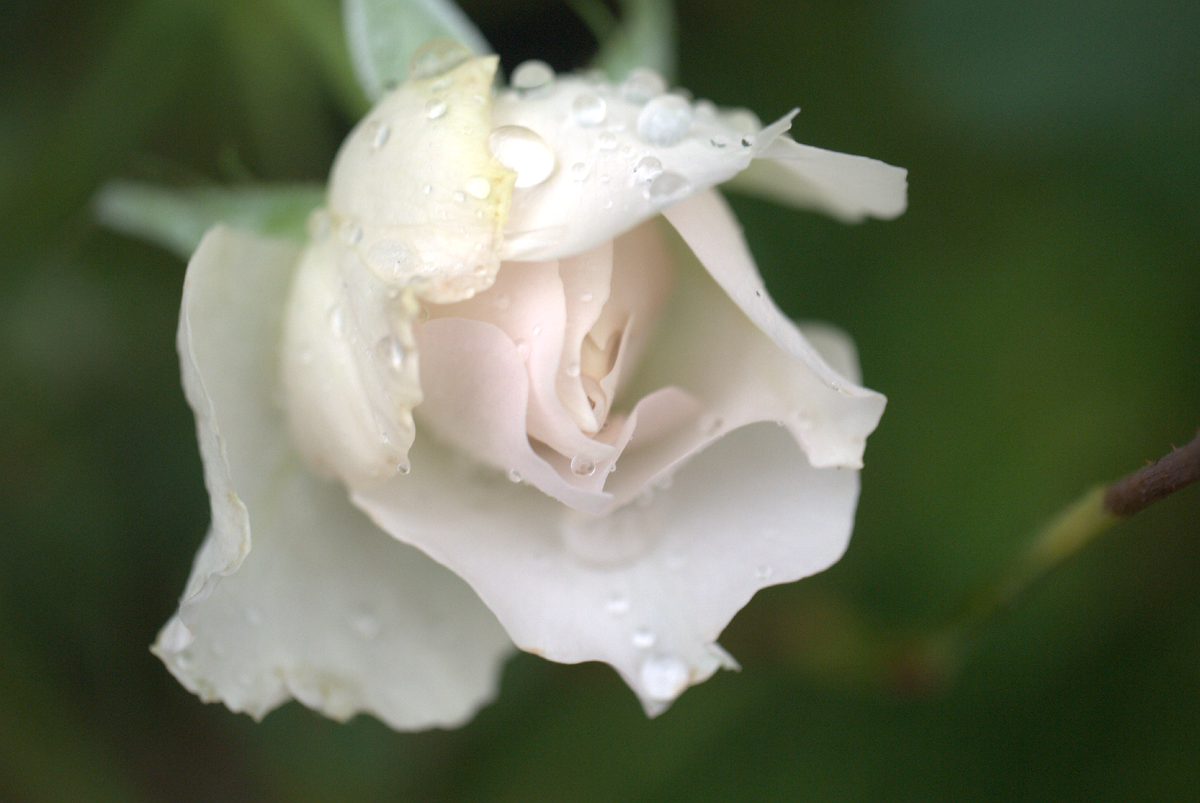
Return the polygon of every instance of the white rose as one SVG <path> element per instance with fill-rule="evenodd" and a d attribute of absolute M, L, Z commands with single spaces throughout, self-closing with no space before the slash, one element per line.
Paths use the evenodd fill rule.
<path fill-rule="evenodd" d="M 846 220 L 899 215 L 905 204 L 905 172 L 875 161 L 800 146 L 785 136 L 791 115 L 763 129 L 752 115 L 671 94 L 653 72 L 635 72 L 619 86 L 584 76 L 556 76 L 538 62 L 517 68 L 511 88 L 492 93 L 496 61 L 433 49 L 406 83 L 387 95 L 347 139 L 332 172 L 327 207 L 315 214 L 305 250 L 220 228 L 208 234 L 189 265 L 179 332 L 185 386 L 197 419 L 214 520 L 177 614 L 163 630 L 155 650 L 189 690 L 259 716 L 290 696 L 339 719 L 368 709 L 398 729 L 460 723 L 493 693 L 500 663 L 515 645 L 560 662 L 603 660 L 615 667 L 653 715 L 692 684 L 735 662 L 715 643 L 720 631 L 759 588 L 819 572 L 841 556 L 852 528 L 864 442 L 883 410 L 884 397 L 858 386 L 853 345 L 830 328 L 797 329 L 770 301 L 731 212 L 712 186 L 735 177 L 795 204 L 822 209 Z"/>

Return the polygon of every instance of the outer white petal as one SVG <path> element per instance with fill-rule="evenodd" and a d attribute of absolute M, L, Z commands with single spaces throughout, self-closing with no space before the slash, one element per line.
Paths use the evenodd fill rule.
<path fill-rule="evenodd" d="M 479 467 L 420 437 L 414 446 L 414 474 L 355 494 L 356 503 L 397 539 L 416 545 L 466 579 L 493 610 L 519 647 L 560 662 L 602 660 L 612 664 L 638 695 L 649 714 L 660 712 L 689 685 L 705 680 L 719 666 L 736 666 L 714 639 L 759 587 L 798 579 L 827 567 L 843 553 L 851 530 L 858 489 L 857 471 L 814 468 L 774 424 L 760 424 L 731 433 L 691 461 L 676 475 L 672 488 L 599 518 L 569 510 L 533 488 L 510 484 L 500 473 Z"/>
<path fill-rule="evenodd" d="M 194 409 L 213 512 L 213 526 L 197 558 L 178 612 L 165 626 L 153 649 L 182 683 L 206 700 L 222 700 L 233 710 L 261 716 L 291 696 L 339 720 L 369 710 L 397 729 L 459 724 L 494 693 L 500 663 L 512 648 L 498 623 L 464 583 L 416 550 L 394 543 L 349 505 L 341 489 L 315 480 L 289 446 L 283 415 L 274 402 L 285 291 L 298 254 L 297 248 L 218 227 L 206 236 L 188 268 L 179 334 L 185 389 Z"/>
<path fill-rule="evenodd" d="M 493 102 L 493 125 L 516 126 L 533 131 L 553 155 L 556 168 L 546 179 L 525 187 L 519 178 L 506 228 L 502 255 L 505 260 L 539 260 L 559 258 L 587 251 L 628 231 L 683 197 L 731 179 L 789 126 L 794 112 L 764 129 L 749 112 L 717 110 L 710 102 L 689 103 L 678 95 L 666 93 L 662 79 L 641 70 L 619 85 L 572 75 L 558 76 L 554 82 L 532 91 L 503 90 Z M 678 137 L 655 137 L 643 122 L 643 115 L 657 108 L 655 104 L 679 115 Z M 581 103 L 593 110 L 590 116 L 576 110 Z"/>
<path fill-rule="evenodd" d="M 732 189 L 751 193 L 798 208 L 820 211 L 846 223 L 859 222 L 868 217 L 891 219 L 903 213 L 907 206 L 907 171 L 871 158 L 835 152 L 797 143 L 788 136 L 780 136 L 756 154 L 754 161 L 729 184 Z"/>
<path fill-rule="evenodd" d="M 880 394 L 860 386 L 830 366 L 772 301 L 764 286 L 734 216 L 718 192 L 710 191 L 682 201 L 664 213 L 712 278 L 742 312 L 732 315 L 713 295 L 716 289 L 694 281 L 686 287 L 693 295 L 679 297 L 676 309 L 685 311 L 664 323 L 663 332 L 678 345 L 648 355 L 667 354 L 672 362 L 662 367 L 669 377 L 679 371 L 679 385 L 705 399 L 716 400 L 734 393 L 738 398 L 719 403 L 731 406 L 736 418 L 721 423 L 732 427 L 749 420 L 775 419 L 786 425 L 815 466 L 861 467 L 866 436 L 875 429 L 887 400 Z M 697 363 L 678 359 L 678 354 L 692 354 Z M 778 348 L 763 348 L 769 339 Z M 700 316 L 697 309 L 712 310 Z"/>

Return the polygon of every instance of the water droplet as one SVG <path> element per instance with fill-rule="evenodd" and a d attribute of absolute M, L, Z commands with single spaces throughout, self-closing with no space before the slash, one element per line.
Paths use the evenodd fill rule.
<path fill-rule="evenodd" d="M 598 95 L 590 92 L 579 94 L 572 103 L 572 112 L 576 121 L 581 125 L 588 126 L 594 126 L 599 124 L 604 120 L 607 110 L 606 100 Z"/>
<path fill-rule="evenodd" d="M 555 81 L 555 74 L 553 68 L 543 61 L 534 59 L 523 62 L 514 69 L 510 81 L 511 87 L 524 92 L 528 92 L 546 87 Z"/>
<path fill-rule="evenodd" d="M 617 147 L 618 141 L 617 135 L 610 131 L 604 131 L 599 134 L 596 141 L 599 149 L 604 150 L 611 150 Z"/>
<path fill-rule="evenodd" d="M 639 68 L 631 71 L 620 86 L 620 92 L 623 98 L 631 103 L 642 104 L 654 97 L 665 92 L 667 88 L 665 80 L 654 70 L 646 68 Z"/>
<path fill-rule="evenodd" d="M 425 79 L 444 74 L 473 56 L 472 52 L 462 44 L 449 39 L 434 39 L 416 50 L 409 63 L 409 79 Z"/>
<path fill-rule="evenodd" d="M 580 298 L 583 303 L 587 303 L 591 302 L 594 298 L 593 293 L 589 292 L 584 292 Z"/>
<path fill-rule="evenodd" d="M 729 143 L 728 139 L 726 137 L 717 135 L 710 138 L 710 145 L 719 149 L 723 149 L 727 147 Z"/>
<path fill-rule="evenodd" d="M 528 360 L 530 353 L 530 344 L 525 339 L 519 339 L 514 342 L 518 355 L 522 361 Z"/>
<path fill-rule="evenodd" d="M 521 483 L 523 480 L 523 478 L 519 471 L 515 469 L 511 469 L 508 473 L 508 478 L 511 482 L 516 483 Z"/>
<path fill-rule="evenodd" d="M 542 327 L 539 325 L 535 325 L 532 329 L 532 334 L 536 337 L 540 335 L 542 331 Z"/>
<path fill-rule="evenodd" d="M 752 135 L 745 135 L 740 140 L 742 147 L 747 148 L 752 147 L 755 142 L 755 137 Z"/>
<path fill-rule="evenodd" d="M 423 193 L 427 195 L 432 193 L 432 185 L 427 183 L 421 187 Z"/>
<path fill-rule="evenodd" d="M 358 224 L 347 221 L 341 225 L 340 231 L 343 238 L 349 245 L 355 245 L 361 241 L 363 234 L 362 227 Z"/>
<path fill-rule="evenodd" d="M 627 613 L 631 607 L 629 599 L 620 593 L 614 593 L 605 601 L 605 611 L 613 615 L 621 615 Z"/>
<path fill-rule="evenodd" d="M 385 366 L 394 371 L 399 372 L 403 367 L 405 355 L 405 348 L 395 336 L 390 335 L 383 338 L 376 344 L 375 355 Z"/>
<path fill-rule="evenodd" d="M 570 462 L 571 471 L 578 476 L 584 477 L 593 475 L 596 470 L 596 466 L 595 462 L 581 455 L 576 455 Z"/>
<path fill-rule="evenodd" d="M 668 702 L 673 700 L 686 689 L 689 678 L 687 666 L 678 658 L 663 656 L 651 656 L 644 661 L 640 669 L 640 677 L 643 693 L 653 701 Z"/>
<path fill-rule="evenodd" d="M 691 191 L 691 186 L 687 179 L 676 173 L 667 171 L 660 174 L 652 180 L 646 192 L 646 197 L 652 202 L 658 204 L 665 204 L 685 196 Z"/>
<path fill-rule="evenodd" d="M 520 188 L 534 186 L 543 182 L 553 173 L 557 163 L 556 157 L 553 151 L 540 135 L 525 127 L 508 125 L 495 128 L 489 136 L 488 145 L 492 153 L 504 166 L 517 173 L 515 187 Z"/>
<path fill-rule="evenodd" d="M 691 105 L 683 98 L 673 94 L 664 94 L 652 99 L 642 108 L 637 121 L 637 131 L 639 136 L 650 144 L 664 147 L 676 144 L 688 134 L 693 120 Z"/>
<path fill-rule="evenodd" d="M 635 164 L 633 175 L 636 182 L 641 183 L 649 183 L 659 176 L 663 171 L 663 164 L 659 159 L 653 156 L 645 156 Z"/>
<path fill-rule="evenodd" d="M 349 622 L 350 627 L 357 636 L 364 640 L 372 640 L 378 636 L 381 629 L 381 625 L 376 617 L 366 612 L 357 612 L 350 617 Z"/>
<path fill-rule="evenodd" d="M 390 443 L 390 437 L 386 431 L 381 431 L 380 436 L 381 443 L 385 445 Z"/>
<path fill-rule="evenodd" d="M 581 370 L 579 362 L 572 362 L 566 366 L 565 372 L 567 376 L 574 378 L 579 377 Z"/>
<path fill-rule="evenodd" d="M 425 106 L 425 112 L 427 117 L 432 120 L 438 119 L 444 116 L 447 112 L 447 104 L 443 101 L 435 99 L 430 99 Z"/>
<path fill-rule="evenodd" d="M 759 579 L 766 579 L 772 576 L 774 572 L 773 568 L 768 565 L 761 565 L 755 568 L 755 577 Z"/>
<path fill-rule="evenodd" d="M 164 652 L 171 654 L 179 653 L 191 645 L 194 639 L 194 635 L 188 627 L 177 617 L 173 617 L 163 631 L 159 639 L 159 643 Z"/>
<path fill-rule="evenodd" d="M 465 201 L 466 197 L 465 193 L 461 191 L 455 191 L 452 196 L 452 199 L 457 203 L 461 203 Z"/>
<path fill-rule="evenodd" d="M 343 337 L 345 330 L 345 314 L 341 305 L 336 305 L 329 311 L 327 320 L 331 331 L 335 337 Z"/>
<path fill-rule="evenodd" d="M 631 642 L 633 646 L 639 649 L 648 649 L 654 645 L 656 641 L 656 637 L 654 633 L 644 627 L 635 631 L 631 637 Z"/>
<path fill-rule="evenodd" d="M 468 180 L 465 188 L 467 193 L 480 200 L 487 198 L 491 191 L 491 184 L 485 177 L 479 176 L 475 176 Z"/>
<path fill-rule="evenodd" d="M 571 178 L 577 181 L 582 181 L 587 177 L 589 170 L 588 165 L 583 162 L 577 162 L 572 164 L 569 171 Z"/>
<path fill-rule="evenodd" d="M 408 475 L 411 471 L 411 464 L 407 462 L 403 462 L 398 464 L 398 472 L 403 475 Z"/>
<path fill-rule="evenodd" d="M 378 149 L 385 145 L 390 135 L 390 127 L 378 121 L 372 121 L 365 127 L 365 132 L 370 141 L 373 148 Z"/>

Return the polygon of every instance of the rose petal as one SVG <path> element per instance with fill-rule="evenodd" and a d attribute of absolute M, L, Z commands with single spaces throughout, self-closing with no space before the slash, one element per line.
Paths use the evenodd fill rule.
<path fill-rule="evenodd" d="M 749 167 L 730 182 L 730 188 L 754 194 L 798 208 L 820 211 L 846 223 L 860 222 L 868 217 L 891 219 L 903 213 L 907 206 L 907 171 L 870 158 L 835 152 L 797 143 L 788 136 L 780 136 L 756 154 Z"/>
<path fill-rule="evenodd" d="M 300 256 L 287 301 L 281 363 L 291 437 L 310 467 L 324 476 L 338 478 L 352 486 L 390 478 L 408 464 L 407 451 L 416 433 L 411 411 L 421 400 L 415 341 L 412 334 L 413 303 L 405 298 L 388 299 L 385 284 L 352 254 L 341 249 L 332 236 L 314 237 Z"/>
<path fill-rule="evenodd" d="M 330 176 L 328 206 L 331 221 L 345 247 L 355 253 L 384 280 L 398 287 L 411 287 L 423 298 L 440 304 L 460 300 L 491 285 L 500 261 L 498 251 L 516 174 L 499 163 L 486 146 L 491 124 L 490 92 L 498 57 L 489 56 L 466 60 L 443 75 L 410 79 L 384 97 L 341 146 Z"/>
<path fill-rule="evenodd" d="M 714 643 L 719 633 L 759 587 L 798 579 L 827 567 L 842 554 L 851 530 L 859 483 L 855 470 L 814 469 L 799 450 L 771 424 L 742 428 L 717 442 L 679 471 L 671 488 L 600 518 L 567 510 L 535 489 L 511 484 L 489 469 L 472 472 L 465 459 L 420 438 L 414 446 L 414 474 L 354 494 L 355 502 L 394 537 L 418 547 L 465 578 L 493 610 L 519 647 L 563 663 L 600 659 L 613 665 L 640 697 L 648 713 L 657 714 L 690 684 L 698 683 L 732 660 Z"/>
<path fill-rule="evenodd" d="M 711 104 L 692 104 L 679 95 L 664 92 L 662 82 L 645 93 L 631 91 L 629 84 L 617 85 L 573 75 L 561 75 L 551 84 L 533 91 L 503 90 L 493 102 L 492 120 L 495 127 L 512 126 L 531 131 L 552 155 L 557 168 L 542 181 L 515 189 L 501 254 L 505 260 L 538 260 L 558 258 L 587 251 L 637 226 L 680 198 L 728 180 L 748 166 L 753 158 L 789 127 L 795 111 L 763 130 L 747 113 L 717 111 Z M 654 109 L 662 105 L 666 120 L 677 119 L 680 127 L 672 134 L 669 124 L 646 125 L 646 112 Z M 599 102 L 601 119 L 579 114 L 577 103 Z"/>
<path fill-rule="evenodd" d="M 347 502 L 342 489 L 315 480 L 289 446 L 282 414 L 274 401 L 283 300 L 298 251 L 292 246 L 217 227 L 206 236 L 188 268 L 179 334 L 185 389 L 195 412 L 213 510 L 213 525 L 197 558 L 178 612 L 162 630 L 154 650 L 185 687 L 204 698 L 259 717 L 292 696 L 338 720 L 369 710 L 397 729 L 460 724 L 494 694 L 500 664 L 512 647 L 494 618 L 462 581 L 418 552 L 389 540 Z"/>
<path fill-rule="evenodd" d="M 619 450 L 605 446 L 607 463 L 603 462 L 592 477 L 576 477 L 550 463 L 531 446 L 526 427 L 529 381 L 524 360 L 511 339 L 493 324 L 462 318 L 444 318 L 428 320 L 419 330 L 418 339 L 423 357 L 422 383 L 427 395 L 421 413 L 421 425 L 442 442 L 477 460 L 508 473 L 513 482 L 529 482 L 547 494 L 574 508 L 598 512 L 607 507 L 612 497 L 601 490 L 608 465 Z M 414 455 L 413 474 L 404 480 L 423 475 L 430 469 L 418 463 Z"/>
<path fill-rule="evenodd" d="M 687 311 L 668 320 L 662 330 L 672 343 L 647 355 L 653 362 L 647 373 L 665 378 L 705 401 L 714 415 L 723 417 L 722 428 L 756 420 L 776 420 L 787 426 L 815 466 L 861 467 L 866 436 L 876 427 L 887 399 L 880 394 L 862 387 L 830 367 L 768 296 L 734 216 L 719 193 L 710 190 L 674 205 L 665 215 L 720 289 L 702 280 L 683 284 L 675 309 Z M 727 294 L 741 313 L 720 299 Z"/>

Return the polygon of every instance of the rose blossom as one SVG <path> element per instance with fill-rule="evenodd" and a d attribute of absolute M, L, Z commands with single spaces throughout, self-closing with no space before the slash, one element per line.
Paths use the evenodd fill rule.
<path fill-rule="evenodd" d="M 195 412 L 214 520 L 178 610 L 154 649 L 189 690 L 258 717 L 291 696 L 338 719 L 368 709 L 399 729 L 461 722 L 494 692 L 499 665 L 515 645 L 557 661 L 604 660 L 615 667 L 652 715 L 721 666 L 737 666 L 714 640 L 758 588 L 819 572 L 842 555 L 852 527 L 863 447 L 883 411 L 884 397 L 859 386 L 853 345 L 826 326 L 798 329 L 771 303 L 729 208 L 712 187 L 741 173 L 746 185 L 846 220 L 896 216 L 905 206 L 904 171 L 877 162 L 799 145 L 785 136 L 792 114 L 764 128 L 752 115 L 669 93 L 656 73 L 635 70 L 620 86 L 587 76 L 557 76 L 539 61 L 519 66 L 508 89 L 492 92 L 496 62 L 435 45 L 349 136 L 333 166 L 326 208 L 314 213 L 305 249 L 218 227 L 206 236 L 189 265 L 179 332 L 185 389 Z"/>

